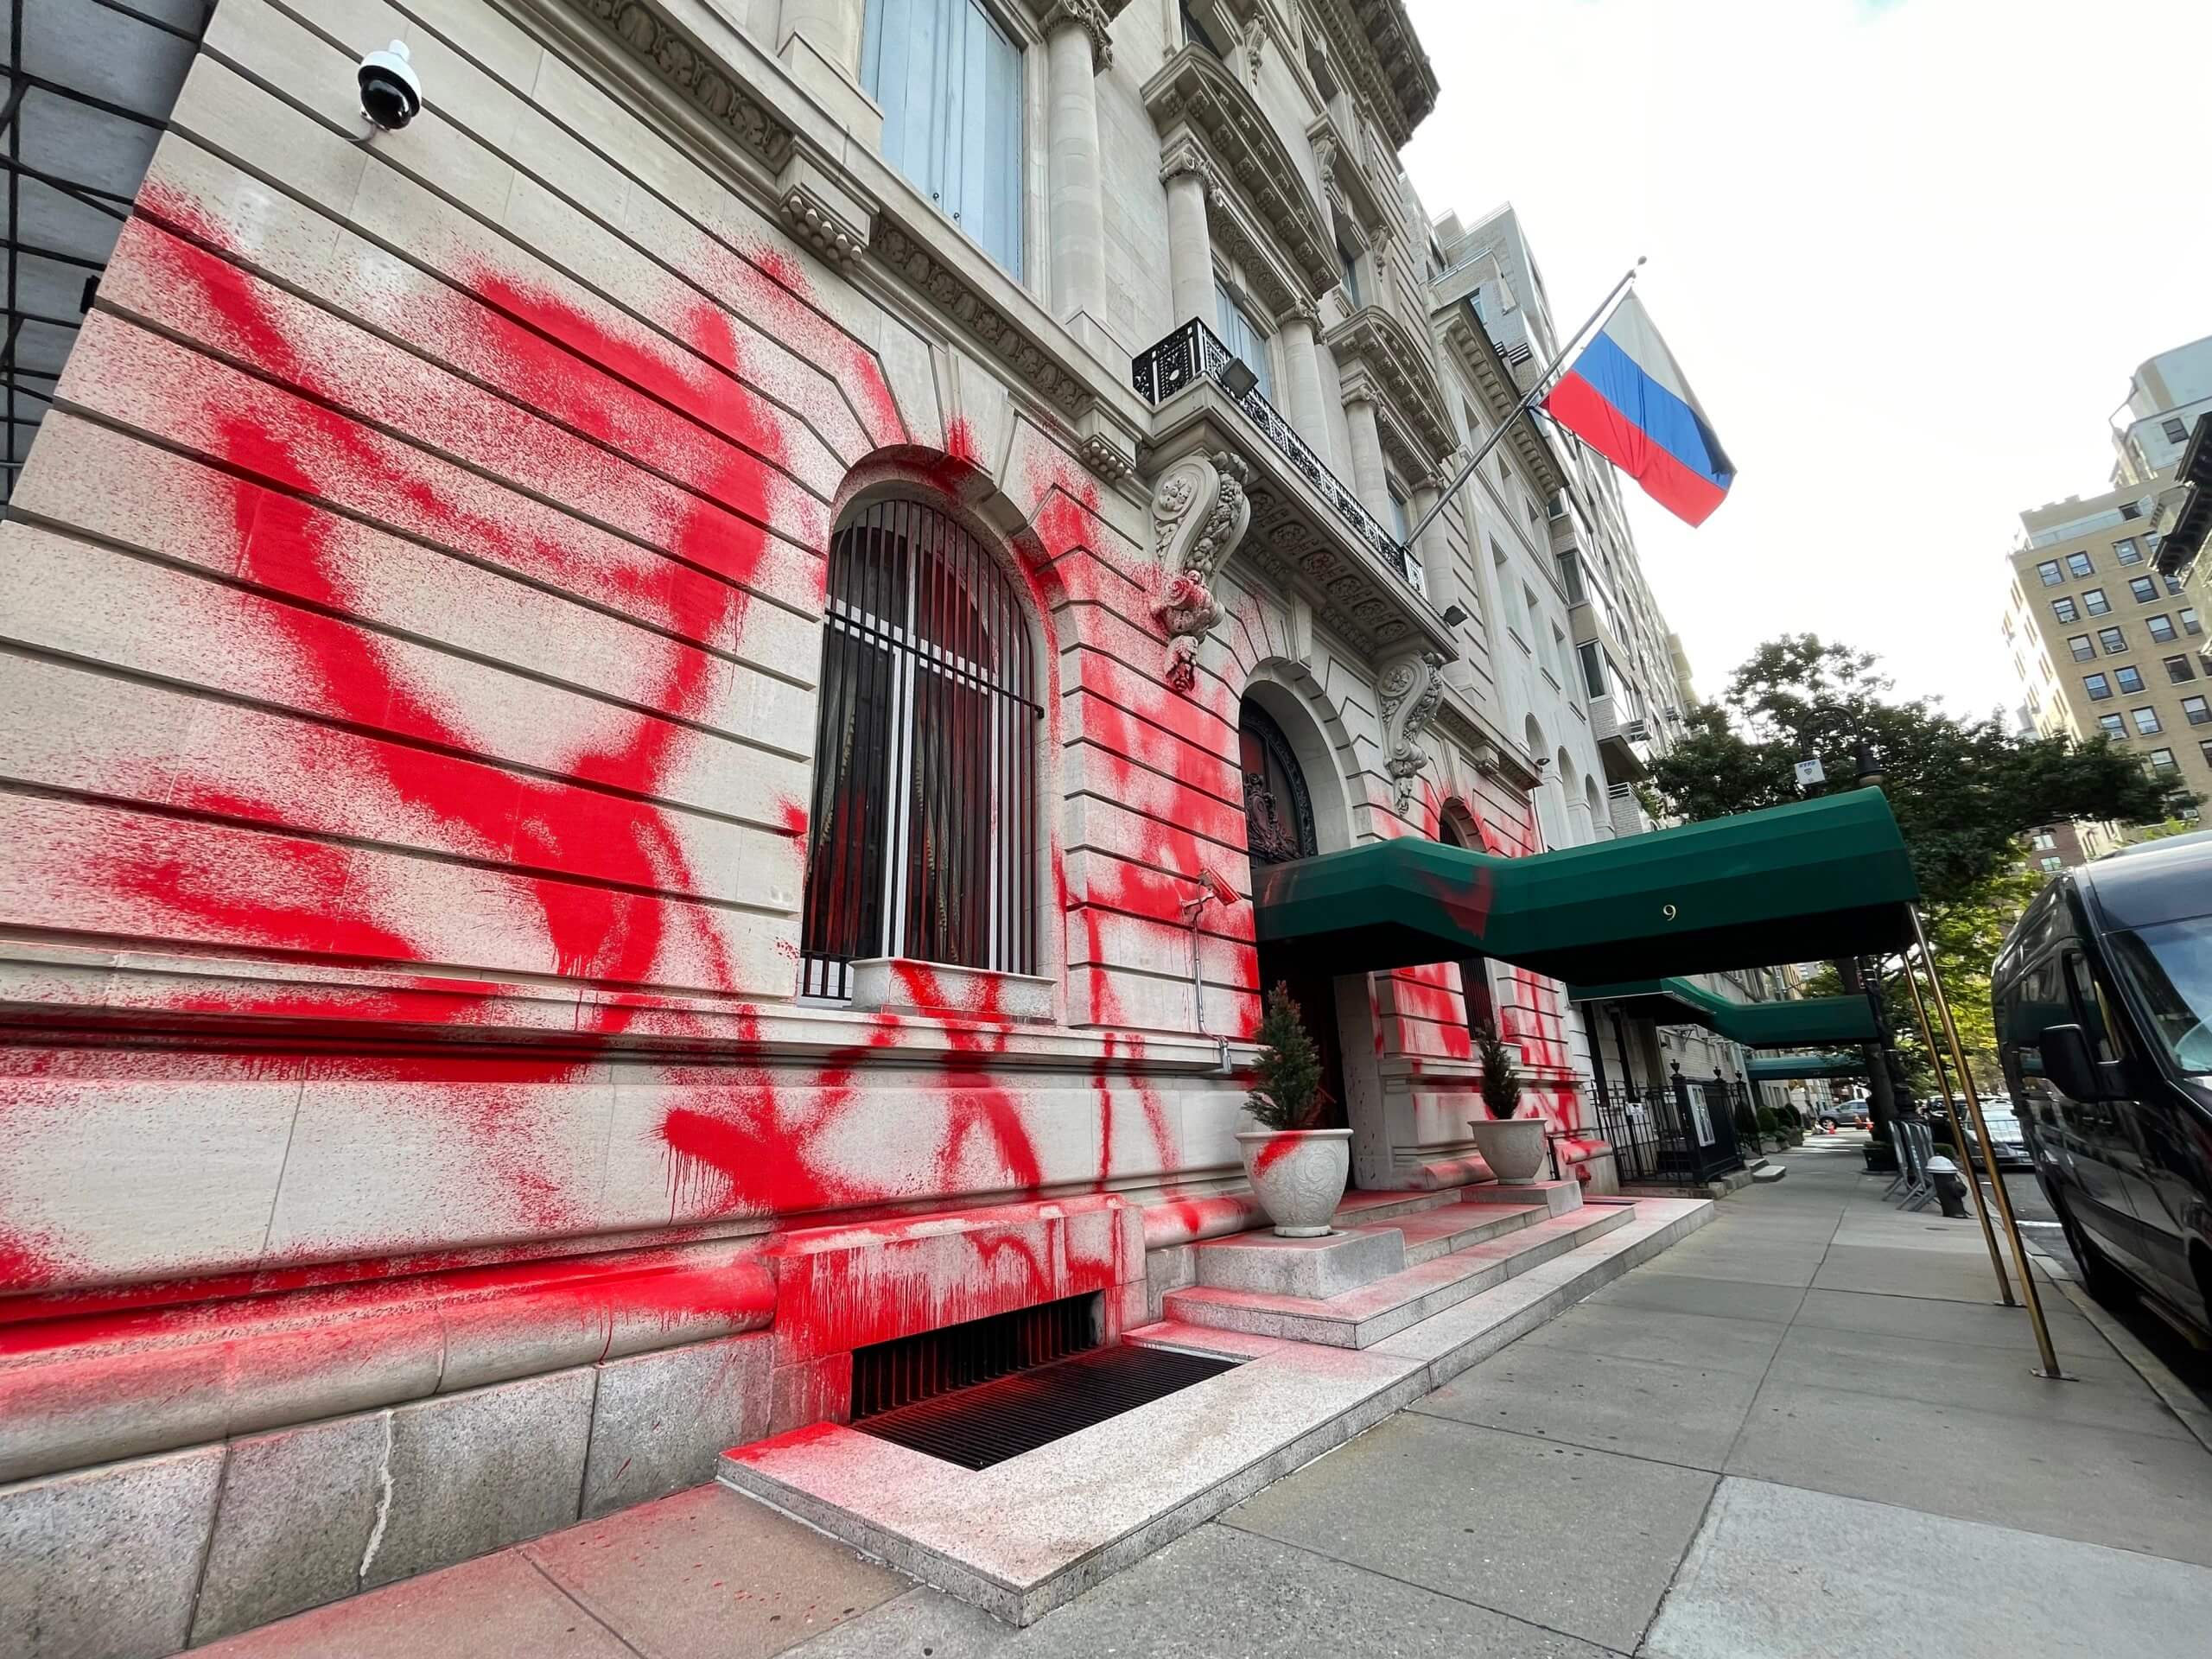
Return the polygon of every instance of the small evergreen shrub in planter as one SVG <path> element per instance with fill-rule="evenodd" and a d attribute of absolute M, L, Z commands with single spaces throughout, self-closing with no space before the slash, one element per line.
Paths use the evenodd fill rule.
<path fill-rule="evenodd" d="M 1486 1021 L 1475 1031 L 1477 1051 L 1482 1068 L 1480 1086 L 1484 1103 L 1491 1116 L 1487 1120 L 1469 1120 L 1470 1132 L 1486 1164 L 1500 1184 L 1533 1184 L 1544 1167 L 1546 1146 L 1543 1120 L 1538 1116 L 1518 1117 L 1522 1082 L 1517 1071 L 1518 1052 L 1503 1038 L 1494 1023 Z"/>
<path fill-rule="evenodd" d="M 1285 984 L 1279 983 L 1268 993 L 1257 1038 L 1262 1050 L 1245 1103 L 1247 1114 L 1262 1127 L 1235 1136 L 1255 1197 L 1282 1237 L 1325 1236 L 1348 1179 L 1350 1128 L 1316 1128 L 1330 1101 L 1322 1082 L 1319 1054 Z"/>

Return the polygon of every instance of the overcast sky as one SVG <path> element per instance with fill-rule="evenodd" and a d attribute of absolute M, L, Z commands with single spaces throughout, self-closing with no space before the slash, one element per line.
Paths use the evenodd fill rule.
<path fill-rule="evenodd" d="M 1626 489 L 1644 568 L 1707 696 L 1758 642 L 1783 632 L 1814 632 L 1878 652 L 1904 694 L 1936 693 L 1963 715 L 2021 700 L 1998 632 L 2020 509 L 2106 488 L 2113 458 L 2107 420 L 2144 358 L 2212 332 L 2212 192 L 2180 176 L 2202 147 L 2203 77 L 2212 60 L 2212 3 L 2183 0 L 1409 0 L 1444 91 L 1407 156 L 1428 209 L 1473 219 L 1507 200 L 1520 210 L 1563 334 L 1641 252 L 1650 257 L 1639 288 L 1739 471 L 1728 500 L 1696 531 Z"/>

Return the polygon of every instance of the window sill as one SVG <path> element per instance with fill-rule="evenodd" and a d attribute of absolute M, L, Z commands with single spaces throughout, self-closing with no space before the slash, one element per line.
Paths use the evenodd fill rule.
<path fill-rule="evenodd" d="M 1056 980 L 899 958 L 857 959 L 851 963 L 852 1007 L 855 1011 L 1004 1020 L 1026 1023 L 1046 1023 L 1052 1020 Z"/>

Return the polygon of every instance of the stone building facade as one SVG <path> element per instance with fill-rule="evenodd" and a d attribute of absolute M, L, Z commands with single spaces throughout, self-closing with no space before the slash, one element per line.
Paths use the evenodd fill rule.
<path fill-rule="evenodd" d="M 86 1548 L 130 1552 L 118 1650 L 162 1652 L 698 1481 L 720 1448 L 842 1414 L 856 1347 L 1001 1310 L 1096 1293 L 1109 1334 L 1154 1316 L 1197 1239 L 1252 1223 L 1233 1144 L 1268 961 L 1253 944 L 1252 864 L 1411 834 L 1517 856 L 1544 845 L 1552 767 L 1500 690 L 1506 645 L 1472 486 L 1410 548 L 1406 535 L 1517 391 L 1493 341 L 1436 301 L 1434 240 L 1395 160 L 1439 86 L 1396 0 L 219 0 L 18 483 L 3 530 L 5 1070 L 0 1096 L 0 1531 L 54 1630 Z M 1470 1019 L 1493 1015 L 1518 1046 L 1564 1173 L 1607 1183 L 1555 984 L 1443 965 L 1295 987 L 1326 1051 L 1360 1187 L 1421 1188 L 1477 1179 Z M 408 46 L 426 105 L 403 130 L 365 130 L 354 65 L 394 39 Z M 1506 482 L 1541 514 L 1557 463 L 1524 419 Z M 1560 799 L 1554 837 L 1599 833 L 1600 796 Z"/>

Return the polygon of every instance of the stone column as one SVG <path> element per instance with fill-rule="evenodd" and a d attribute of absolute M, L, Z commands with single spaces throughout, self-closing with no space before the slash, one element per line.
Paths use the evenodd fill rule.
<path fill-rule="evenodd" d="M 1285 382 L 1286 413 L 1294 429 L 1326 465 L 1333 465 L 1317 342 L 1318 318 L 1309 304 L 1285 314 L 1279 324 L 1286 369 Z"/>
<path fill-rule="evenodd" d="M 1194 150 L 1186 147 L 1171 158 L 1163 172 L 1166 197 L 1172 313 L 1177 327 L 1196 317 L 1211 328 L 1216 327 L 1214 276 L 1206 198 L 1210 188 L 1203 162 Z"/>
<path fill-rule="evenodd" d="M 1104 237 L 1095 75 L 1112 63 L 1108 17 L 1097 0 L 1058 0 L 1045 18 L 1048 73 L 1047 139 L 1052 290 L 1056 313 L 1065 321 L 1081 315 L 1101 319 L 1104 291 Z"/>
<path fill-rule="evenodd" d="M 1440 516 L 1418 539 L 1414 550 L 1424 569 L 1423 590 L 1438 610 L 1445 609 L 1457 595 L 1449 565 L 1449 547 Z M 1412 487 L 1410 510 L 1414 523 L 1418 524 L 1441 501 L 1440 480 L 1432 474 Z"/>
<path fill-rule="evenodd" d="M 1378 420 L 1372 394 L 1363 390 L 1349 396 L 1344 405 L 1351 440 L 1353 489 L 1362 503 L 1386 530 L 1391 526 L 1390 506 L 1386 468 L 1379 434 Z"/>

